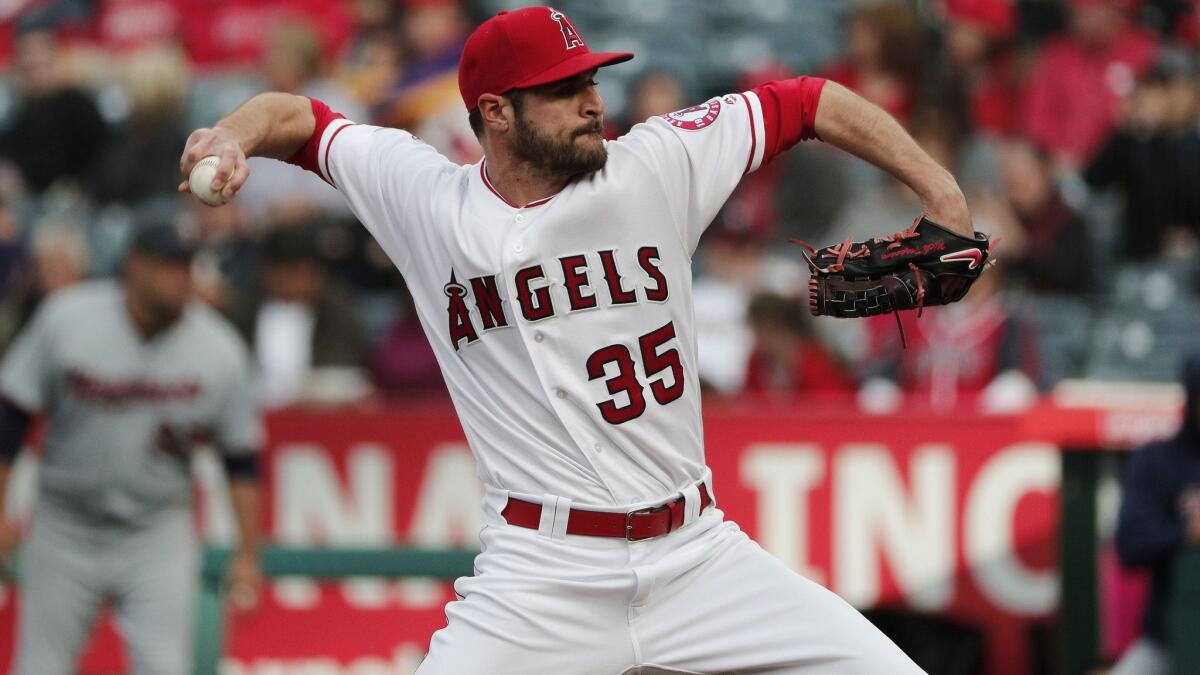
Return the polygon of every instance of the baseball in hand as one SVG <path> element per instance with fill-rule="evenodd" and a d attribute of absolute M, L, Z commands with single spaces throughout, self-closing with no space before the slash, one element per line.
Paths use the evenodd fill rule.
<path fill-rule="evenodd" d="M 189 175 L 189 189 L 200 201 L 209 206 L 221 206 L 230 200 L 219 190 L 213 190 L 211 186 L 216 175 L 220 161 L 219 157 L 212 155 L 200 159 L 192 169 Z"/>

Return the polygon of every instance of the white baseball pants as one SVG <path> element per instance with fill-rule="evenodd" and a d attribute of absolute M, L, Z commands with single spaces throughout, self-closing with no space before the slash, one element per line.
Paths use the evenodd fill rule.
<path fill-rule="evenodd" d="M 417 675 L 521 674 L 588 675 L 670 672 L 695 673 L 782 673 L 868 675 L 921 674 L 920 668 L 857 611 L 829 590 L 799 575 L 765 552 L 715 507 L 666 537 L 639 542 L 544 532 L 504 524 L 498 514 L 503 505 L 489 495 L 475 576 L 458 579 L 454 586 L 459 599 L 446 605 L 447 626 L 433 634 L 429 653 Z"/>

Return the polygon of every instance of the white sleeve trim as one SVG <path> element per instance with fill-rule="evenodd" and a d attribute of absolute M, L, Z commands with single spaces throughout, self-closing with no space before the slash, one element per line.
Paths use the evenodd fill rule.
<path fill-rule="evenodd" d="M 755 92 L 747 91 L 742 94 L 750 107 L 752 128 L 751 132 L 753 143 L 752 155 L 747 173 L 757 170 L 761 165 L 765 154 L 766 136 L 761 103 Z"/>
<path fill-rule="evenodd" d="M 318 148 L 317 167 L 323 178 L 332 185 L 336 186 L 332 178 L 331 171 L 328 164 L 328 160 L 330 151 L 329 145 L 337 131 L 346 126 L 354 125 L 351 121 L 341 118 L 332 121 L 328 124 L 323 132 Z"/>

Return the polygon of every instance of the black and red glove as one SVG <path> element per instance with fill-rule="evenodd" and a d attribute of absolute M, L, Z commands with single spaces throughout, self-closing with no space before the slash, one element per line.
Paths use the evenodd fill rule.
<path fill-rule="evenodd" d="M 973 238 L 964 237 L 921 217 L 909 228 L 887 237 L 875 238 L 860 242 L 847 241 L 842 244 L 816 249 L 799 241 L 812 274 L 808 284 L 811 314 L 838 317 L 863 317 L 951 303 L 962 298 L 986 267 L 995 243 L 985 234 L 976 231 Z"/>

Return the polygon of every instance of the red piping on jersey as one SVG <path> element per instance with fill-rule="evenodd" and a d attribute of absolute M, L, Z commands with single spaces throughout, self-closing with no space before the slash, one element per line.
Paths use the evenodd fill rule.
<path fill-rule="evenodd" d="M 744 174 L 748 174 L 751 170 L 756 150 L 757 139 L 756 134 L 754 121 L 753 110 L 748 98 L 745 94 L 738 94 L 744 100 L 749 118 L 749 122 L 751 138 L 751 147 Z"/>
<path fill-rule="evenodd" d="M 328 178 L 326 179 L 329 184 L 335 188 L 338 187 L 334 184 L 329 166 L 329 154 L 334 140 L 343 130 L 350 126 L 355 126 L 352 122 L 339 127 L 338 129 L 333 132 L 326 147 L 324 155 L 324 162 L 325 168 L 324 173 Z"/>
<path fill-rule="evenodd" d="M 554 195 L 533 201 L 527 204 L 523 207 L 512 203 L 496 190 L 490 182 L 486 170 L 486 158 L 481 163 L 480 174 L 485 185 L 493 194 L 507 205 L 516 209 L 537 207 L 546 203 L 553 199 Z"/>

